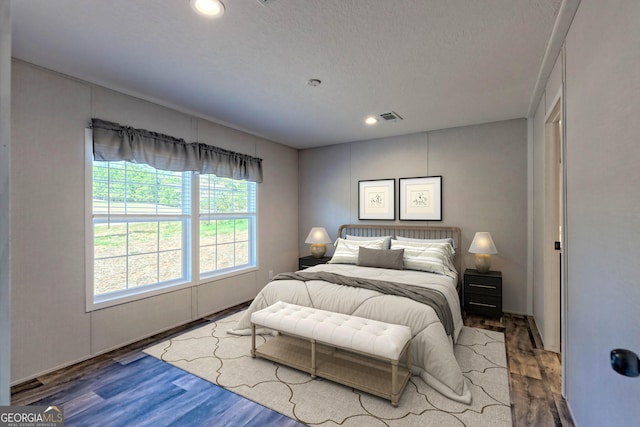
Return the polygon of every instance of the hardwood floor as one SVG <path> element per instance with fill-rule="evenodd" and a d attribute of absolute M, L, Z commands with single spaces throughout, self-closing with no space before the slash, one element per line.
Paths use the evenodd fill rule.
<path fill-rule="evenodd" d="M 242 304 L 217 314 L 154 336 L 123 348 L 38 378 L 12 388 L 12 405 L 63 405 L 65 426 L 136 426 L 194 426 L 270 426 L 299 427 L 300 423 L 173 366 L 145 354 L 141 350 L 149 346 L 203 325 L 210 321 L 246 308 L 249 304 Z"/>
<path fill-rule="evenodd" d="M 560 354 L 546 351 L 542 348 L 542 342 L 532 317 L 506 314 L 501 320 L 472 315 L 466 315 L 464 321 L 465 325 L 504 332 L 509 373 L 512 416 L 513 425 L 517 427 L 534 426 L 557 426 L 570 427 L 574 425 L 564 398 L 561 393 L 561 361 Z"/>
<path fill-rule="evenodd" d="M 188 426 L 268 426 L 301 426 L 297 422 L 141 352 L 146 347 L 202 325 L 209 321 L 246 308 L 245 303 L 217 314 L 154 336 L 123 348 L 43 376 L 12 388 L 12 405 L 63 405 L 66 426 L 108 425 L 113 426 L 173 425 Z M 501 321 L 475 316 L 466 316 L 465 325 L 505 332 L 511 395 L 513 426 L 574 426 L 561 393 L 559 355 L 542 350 L 539 336 L 531 319 L 525 316 L 505 315 Z"/>

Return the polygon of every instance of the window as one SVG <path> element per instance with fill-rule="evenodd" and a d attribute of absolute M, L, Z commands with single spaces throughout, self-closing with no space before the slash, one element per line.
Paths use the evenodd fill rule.
<path fill-rule="evenodd" d="M 214 277 L 256 267 L 255 245 L 256 227 L 256 183 L 189 172 L 175 172 L 159 170 L 147 165 L 120 161 L 114 162 L 92 161 L 91 212 L 93 235 L 91 239 L 93 266 L 88 295 L 88 307 L 99 308 L 146 296 L 179 286 L 190 286 Z"/>
<path fill-rule="evenodd" d="M 202 278 L 227 270 L 240 268 L 255 265 L 255 245 L 254 245 L 256 205 L 256 184 L 252 182 L 221 178 L 209 174 L 200 176 L 199 185 L 199 236 L 200 240 L 199 251 L 200 274 Z"/>

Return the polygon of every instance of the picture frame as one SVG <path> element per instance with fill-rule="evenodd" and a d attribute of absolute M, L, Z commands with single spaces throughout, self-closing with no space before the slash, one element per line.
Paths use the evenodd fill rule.
<path fill-rule="evenodd" d="M 358 197 L 359 203 L 358 220 L 395 220 L 395 184 L 396 178 L 391 179 L 371 180 L 362 180 L 358 181 Z"/>
<path fill-rule="evenodd" d="M 442 221 L 442 176 L 426 176 L 428 177 L 399 178 L 399 198 L 400 202 L 399 217 L 401 221 Z"/>

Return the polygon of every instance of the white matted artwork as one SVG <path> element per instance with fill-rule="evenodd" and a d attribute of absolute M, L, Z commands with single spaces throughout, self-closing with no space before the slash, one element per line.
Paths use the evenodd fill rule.
<path fill-rule="evenodd" d="M 375 220 L 395 220 L 395 179 L 385 179 L 381 180 L 362 180 L 358 182 L 359 184 L 358 194 L 359 198 L 359 220 L 366 220 L 370 219 Z"/>
<path fill-rule="evenodd" d="M 431 177 L 399 178 L 400 196 L 400 203 L 399 216 L 400 220 L 417 220 L 442 221 L 442 176 L 429 176 Z"/>

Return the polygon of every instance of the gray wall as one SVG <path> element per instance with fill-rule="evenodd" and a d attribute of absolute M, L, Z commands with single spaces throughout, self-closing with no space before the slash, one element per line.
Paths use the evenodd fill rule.
<path fill-rule="evenodd" d="M 0 0 L 0 405 L 9 405 L 10 401 L 10 273 L 10 126 L 11 58 L 11 35 L 10 0 Z"/>
<path fill-rule="evenodd" d="M 304 150 L 299 153 L 300 191 L 299 249 L 302 255 L 309 253 L 309 248 L 303 241 L 312 226 L 325 226 L 334 240 L 340 224 L 358 222 L 358 180 L 443 175 L 443 221 L 432 224 L 461 226 L 462 231 L 462 252 L 464 256 L 464 266 L 473 268 L 473 260 L 467 250 L 476 231 L 490 231 L 500 253 L 493 258 L 492 268 L 503 271 L 504 295 L 504 311 L 526 313 L 527 215 L 527 121 L 520 119 L 361 142 Z"/>
<path fill-rule="evenodd" d="M 12 119 L 11 188 L 13 221 L 11 225 L 12 309 L 12 382 L 19 382 L 51 370 L 95 355 L 252 298 L 267 282 L 269 270 L 279 271 L 290 270 L 296 266 L 298 251 L 297 224 L 298 214 L 298 151 L 148 102 L 14 60 L 12 80 Z M 263 158 L 264 182 L 258 186 L 258 270 L 137 301 L 87 313 L 85 309 L 85 169 L 84 130 L 92 116 L 191 140 L 197 140 Z"/>
<path fill-rule="evenodd" d="M 640 287 L 637 283 L 636 265 L 640 251 L 640 172 L 638 168 L 640 123 L 637 119 L 640 115 L 640 26 L 640 3 L 621 0 L 607 3 L 582 0 L 565 41 L 564 50 L 565 89 L 566 203 L 566 240 L 565 244 L 566 276 L 567 332 L 563 342 L 566 397 L 575 422 L 578 426 L 637 425 L 639 413 L 637 402 L 639 380 L 620 376 L 609 367 L 609 351 L 617 347 L 629 348 L 640 354 Z M 556 77 L 550 79 L 535 116 L 534 160 L 538 190 L 533 193 L 538 225 L 543 217 L 543 199 L 544 119 L 562 81 Z M 540 326 L 544 321 L 543 291 L 540 278 L 545 272 L 536 262 L 534 300 L 536 323 Z M 534 234 L 533 248 L 536 254 L 541 243 L 540 231 Z"/>
<path fill-rule="evenodd" d="M 640 354 L 640 289 L 637 266 L 640 255 L 640 169 L 637 164 L 640 157 L 640 47 L 640 2 L 624 0 L 608 1 L 582 0 L 566 40 L 566 89 L 567 213 L 568 335 L 566 345 L 566 377 L 567 397 L 576 422 L 579 426 L 637 425 L 640 414 L 638 403 L 640 380 L 619 376 L 609 367 L 609 350 L 623 346 Z"/>

